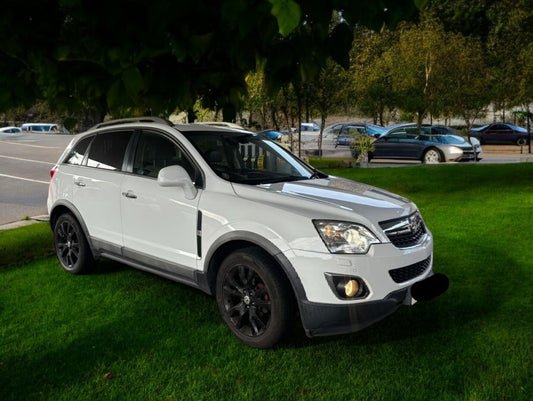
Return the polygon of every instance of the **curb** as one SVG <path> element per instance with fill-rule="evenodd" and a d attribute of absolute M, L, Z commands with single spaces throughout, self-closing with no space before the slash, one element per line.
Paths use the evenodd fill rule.
<path fill-rule="evenodd" d="M 49 216 L 47 215 L 39 215 L 41 216 L 36 216 L 32 217 L 27 220 L 22 220 L 0 225 L 0 231 L 12 229 L 29 225 L 39 222 L 48 222 L 49 220 Z"/>

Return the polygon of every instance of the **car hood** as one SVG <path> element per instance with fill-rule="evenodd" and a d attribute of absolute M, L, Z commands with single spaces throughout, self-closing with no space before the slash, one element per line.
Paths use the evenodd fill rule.
<path fill-rule="evenodd" d="M 373 225 L 379 222 L 396 218 L 411 214 L 418 209 L 414 203 L 403 197 L 369 185 L 341 178 L 331 176 L 327 178 L 257 185 L 258 186 L 234 185 L 235 192 L 238 196 L 270 205 L 275 204 L 277 208 L 290 209 L 296 213 L 307 216 L 312 219 L 324 218 L 337 219 L 347 219 L 370 223 Z"/>

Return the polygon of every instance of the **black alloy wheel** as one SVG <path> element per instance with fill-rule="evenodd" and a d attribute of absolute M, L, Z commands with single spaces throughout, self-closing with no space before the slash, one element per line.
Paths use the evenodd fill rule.
<path fill-rule="evenodd" d="M 252 248 L 248 248 L 229 255 L 222 264 L 217 277 L 216 297 L 219 309 L 224 320 L 234 334 L 247 345 L 257 348 L 269 348 L 276 344 L 283 336 L 293 315 L 293 301 L 288 282 L 277 270 L 275 265 L 262 251 Z"/>
<path fill-rule="evenodd" d="M 93 262 L 93 258 L 86 239 L 81 227 L 75 218 L 69 214 L 63 214 L 58 218 L 54 228 L 54 244 L 57 257 L 62 267 L 67 271 L 74 274 L 83 274 L 89 271 Z"/>

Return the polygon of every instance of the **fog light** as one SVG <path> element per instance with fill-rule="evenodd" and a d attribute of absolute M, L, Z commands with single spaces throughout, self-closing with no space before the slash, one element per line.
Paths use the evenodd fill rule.
<path fill-rule="evenodd" d="M 346 296 L 350 298 L 356 296 L 358 293 L 360 288 L 359 283 L 355 280 L 351 279 L 353 280 L 349 280 L 344 289 L 345 293 Z"/>
<path fill-rule="evenodd" d="M 324 273 L 330 287 L 338 298 L 345 300 L 359 299 L 368 296 L 369 292 L 364 282 L 361 278 L 352 276 L 335 275 L 331 273 Z"/>
<path fill-rule="evenodd" d="M 354 279 L 350 279 L 349 281 L 345 282 L 342 281 L 337 283 L 337 290 L 340 296 L 344 295 L 347 298 L 352 298 L 357 296 L 361 294 L 362 288 L 358 280 Z"/>

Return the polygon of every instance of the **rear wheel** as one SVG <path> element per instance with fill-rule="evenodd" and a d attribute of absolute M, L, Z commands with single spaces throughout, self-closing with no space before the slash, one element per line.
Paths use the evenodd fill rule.
<path fill-rule="evenodd" d="M 217 276 L 216 287 L 216 297 L 218 306 L 223 319 L 236 337 L 249 346 L 257 348 L 269 348 L 273 346 L 282 338 L 288 327 L 293 314 L 293 299 L 288 281 L 278 270 L 276 265 L 259 249 L 247 248 L 229 255 L 222 263 Z"/>
<path fill-rule="evenodd" d="M 60 216 L 57 220 L 54 229 L 54 244 L 57 257 L 62 267 L 67 271 L 74 274 L 84 274 L 89 272 L 94 261 L 92 254 L 87 241 L 79 223 L 71 214 L 65 213 Z"/>
<path fill-rule="evenodd" d="M 429 149 L 424 153 L 422 161 L 425 163 L 429 164 L 434 163 L 438 163 L 442 161 L 442 157 L 440 153 L 437 149 L 433 148 Z"/>

